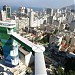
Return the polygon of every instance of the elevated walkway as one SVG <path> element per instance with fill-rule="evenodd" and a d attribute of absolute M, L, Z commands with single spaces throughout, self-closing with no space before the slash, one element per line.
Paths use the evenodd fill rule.
<path fill-rule="evenodd" d="M 43 53 L 45 50 L 45 48 L 41 45 L 37 45 L 33 43 L 26 38 L 23 37 L 16 33 L 12 33 L 11 37 L 21 44 L 23 46 L 24 46 L 27 51 L 29 51 L 34 52 L 35 58 L 34 62 L 35 60 L 35 75 L 47 75 L 46 70 L 45 62 Z"/>
<path fill-rule="evenodd" d="M 11 37 L 21 44 L 21 45 L 25 47 L 27 51 L 32 52 L 33 52 L 32 47 L 36 45 L 30 41 L 26 38 L 23 37 L 16 33 L 12 33 Z"/>

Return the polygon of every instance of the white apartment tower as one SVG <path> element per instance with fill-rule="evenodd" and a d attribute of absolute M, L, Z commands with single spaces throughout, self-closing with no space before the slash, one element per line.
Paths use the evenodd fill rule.
<path fill-rule="evenodd" d="M 1 10 L 2 17 L 2 21 L 5 21 L 6 19 L 6 11 Z"/>
<path fill-rule="evenodd" d="M 33 27 L 34 17 L 34 12 L 31 8 L 30 10 L 29 15 L 29 26 L 32 27 Z"/>

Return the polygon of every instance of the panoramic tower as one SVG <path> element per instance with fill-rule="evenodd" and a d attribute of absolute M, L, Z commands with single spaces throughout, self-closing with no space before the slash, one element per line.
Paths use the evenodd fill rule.
<path fill-rule="evenodd" d="M 19 60 L 18 51 L 18 45 L 17 41 L 12 38 L 11 34 L 14 32 L 16 32 L 16 22 L 12 20 L 8 22 L 6 22 L 0 21 L 0 38 L 2 45 L 3 52 L 4 56 L 4 58 L 6 65 L 10 66 L 14 66 L 18 65 Z"/>
<path fill-rule="evenodd" d="M 4 54 L 4 58 L 6 65 L 10 67 L 14 67 L 14 66 L 18 65 L 19 61 L 18 47 L 18 43 L 16 42 L 18 42 L 23 46 L 24 46 L 27 51 L 32 52 L 33 52 L 34 56 L 35 70 L 35 75 L 39 75 L 44 74 L 42 75 L 47 75 L 45 63 L 44 56 L 43 52 L 45 51 L 45 47 L 44 47 L 41 45 L 37 45 L 33 43 L 26 38 L 23 37 L 16 33 L 16 22 L 13 20 L 11 20 L 7 22 L 0 21 L 0 39 L 2 47 L 2 49 Z"/>

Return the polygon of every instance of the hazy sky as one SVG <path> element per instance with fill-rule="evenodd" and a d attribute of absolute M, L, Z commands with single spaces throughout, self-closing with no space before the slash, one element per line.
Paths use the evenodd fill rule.
<path fill-rule="evenodd" d="M 48 7 L 55 8 L 59 8 L 70 5 L 74 4 L 74 0 L 0 0 L 0 6 L 2 6 L 6 4 L 12 6 L 25 6 L 38 7 Z"/>

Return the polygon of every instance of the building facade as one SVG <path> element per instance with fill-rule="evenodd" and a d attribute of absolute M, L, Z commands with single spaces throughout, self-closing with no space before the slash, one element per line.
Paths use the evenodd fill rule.
<path fill-rule="evenodd" d="M 4 56 L 4 58 L 6 65 L 11 67 L 14 66 L 18 65 L 19 60 L 18 51 L 18 42 L 17 44 L 16 40 L 14 40 L 11 36 L 12 33 L 16 31 L 16 27 L 15 23 L 12 23 L 0 21 L 0 37 L 2 45 L 3 52 Z"/>
<path fill-rule="evenodd" d="M 11 7 L 10 7 L 6 5 L 3 6 L 3 11 L 6 11 L 6 18 L 10 18 L 11 14 Z"/>

